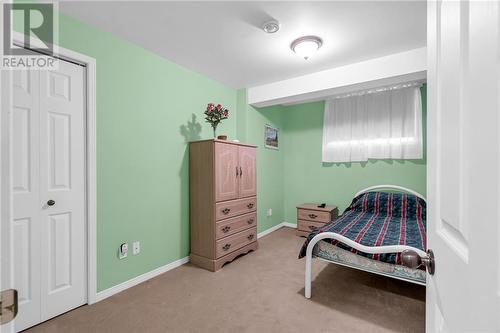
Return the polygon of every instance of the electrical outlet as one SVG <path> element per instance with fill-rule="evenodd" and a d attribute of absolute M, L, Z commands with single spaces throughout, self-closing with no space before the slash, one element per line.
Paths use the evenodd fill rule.
<path fill-rule="evenodd" d="M 267 212 L 267 216 L 269 217 L 272 216 L 272 208 L 268 208 Z"/>
<path fill-rule="evenodd" d="M 119 245 L 118 253 L 119 259 L 123 259 L 127 257 L 128 253 L 128 245 L 127 243 L 123 243 Z"/>
<path fill-rule="evenodd" d="M 133 242 L 133 255 L 136 255 L 140 253 L 140 241 L 137 241 Z"/>

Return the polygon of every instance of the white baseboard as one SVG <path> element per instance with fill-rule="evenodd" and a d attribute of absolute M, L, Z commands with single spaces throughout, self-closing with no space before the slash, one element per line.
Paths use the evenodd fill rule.
<path fill-rule="evenodd" d="M 291 223 L 285 221 L 281 223 L 283 224 L 282 225 L 285 227 L 293 228 L 297 228 L 297 224 Z"/>
<path fill-rule="evenodd" d="M 185 257 L 145 273 L 112 287 L 104 290 L 97 293 L 96 298 L 96 303 L 118 293 L 148 280 L 166 272 L 189 262 L 189 256 Z"/>
<path fill-rule="evenodd" d="M 117 285 L 104 290 L 97 293 L 96 296 L 95 302 L 98 302 L 118 293 L 123 291 L 132 287 L 155 277 L 166 272 L 189 262 L 189 256 L 175 261 L 166 265 L 157 268 L 153 270 L 140 275 Z M 283 227 L 296 228 L 296 224 L 285 222 L 283 222 L 266 230 L 258 234 L 258 239 L 273 232 Z"/>
<path fill-rule="evenodd" d="M 284 221 L 266 230 L 259 233 L 258 234 L 257 238 L 260 238 L 269 234 L 283 227 L 285 227 L 296 228 L 296 224 L 289 223 Z"/>

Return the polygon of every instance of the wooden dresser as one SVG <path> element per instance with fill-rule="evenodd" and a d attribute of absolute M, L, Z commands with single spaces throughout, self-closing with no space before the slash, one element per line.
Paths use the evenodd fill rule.
<path fill-rule="evenodd" d="M 338 217 L 338 208 L 332 205 L 328 205 L 323 208 L 319 208 L 317 204 L 303 204 L 298 206 L 297 207 L 297 226 L 296 235 L 301 236 L 307 236 L 310 232 L 320 228 Z"/>
<path fill-rule="evenodd" d="M 191 247 L 190 260 L 193 264 L 212 271 L 218 270 L 227 262 L 232 261 L 235 257 L 258 248 L 257 237 L 257 231 L 256 164 L 256 146 L 217 139 L 190 142 L 190 217 Z"/>

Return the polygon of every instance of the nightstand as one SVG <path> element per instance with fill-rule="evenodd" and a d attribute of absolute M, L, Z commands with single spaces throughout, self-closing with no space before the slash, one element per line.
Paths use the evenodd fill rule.
<path fill-rule="evenodd" d="M 332 205 L 328 205 L 323 208 L 318 207 L 318 204 L 303 204 L 298 206 L 297 207 L 297 226 L 296 235 L 306 237 L 310 232 L 322 227 L 326 224 L 330 222 L 338 217 L 338 210 L 337 206 Z"/>

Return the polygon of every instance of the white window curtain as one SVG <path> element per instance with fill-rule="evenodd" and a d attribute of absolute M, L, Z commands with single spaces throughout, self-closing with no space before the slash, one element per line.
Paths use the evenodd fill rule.
<path fill-rule="evenodd" d="M 394 87 L 342 96 L 329 99 L 325 102 L 322 158 L 323 162 L 343 162 L 366 161 L 370 159 L 421 159 L 423 150 L 422 127 L 422 109 L 420 89 L 421 84 L 411 84 L 403 86 Z"/>

